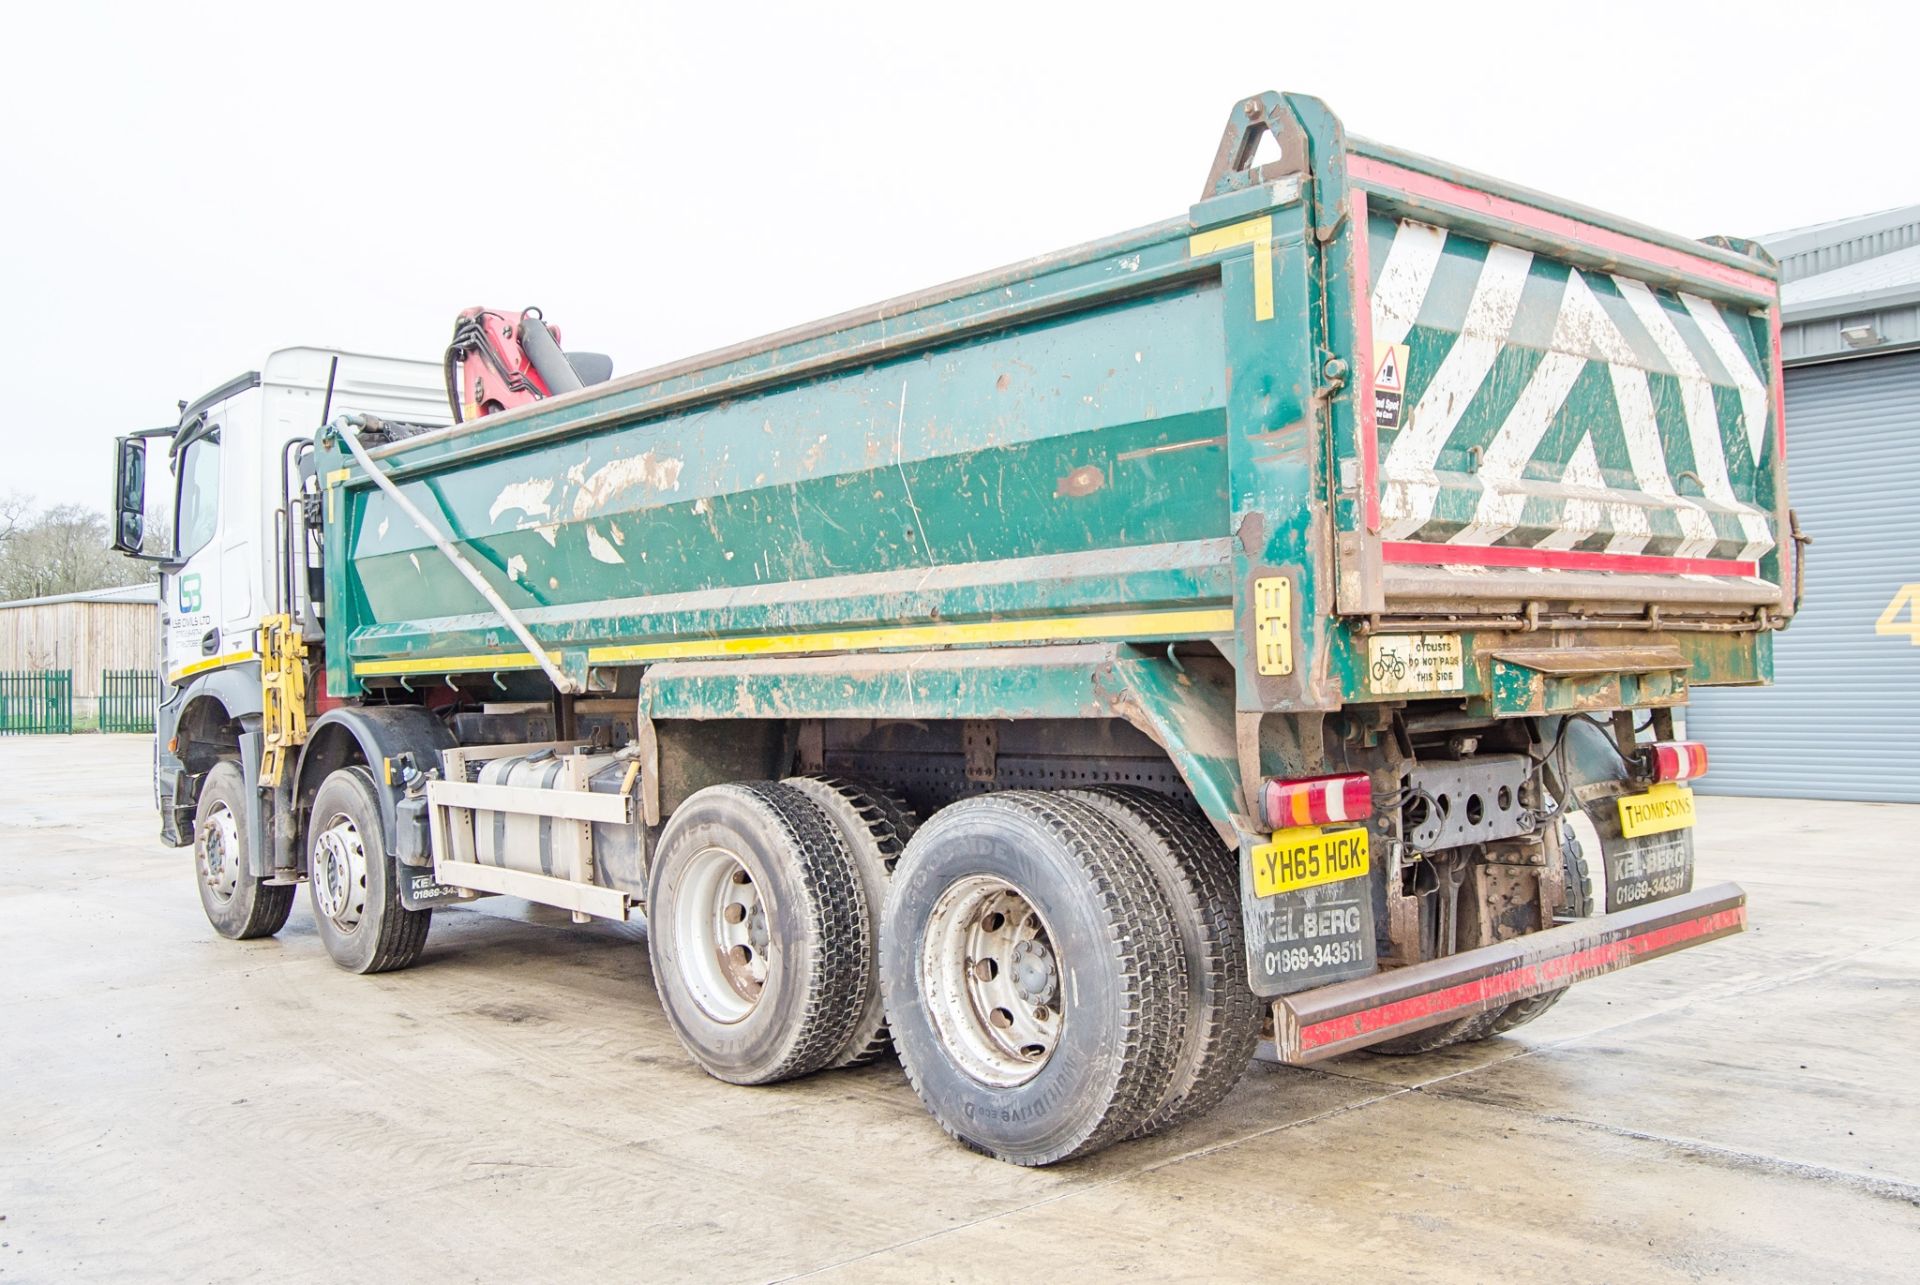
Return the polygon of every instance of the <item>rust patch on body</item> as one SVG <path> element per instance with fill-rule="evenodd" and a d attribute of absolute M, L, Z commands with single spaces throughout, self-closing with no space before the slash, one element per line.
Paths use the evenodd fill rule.
<path fill-rule="evenodd" d="M 1098 466 L 1087 465 L 1075 469 L 1057 481 L 1055 498 L 1070 497 L 1081 497 L 1095 493 L 1106 485 L 1106 476 Z"/>

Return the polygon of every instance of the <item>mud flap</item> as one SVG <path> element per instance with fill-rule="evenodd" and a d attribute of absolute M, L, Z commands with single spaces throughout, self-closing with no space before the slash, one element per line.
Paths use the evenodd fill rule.
<path fill-rule="evenodd" d="M 1264 897 L 1255 894 L 1251 848 L 1243 843 L 1239 860 L 1242 909 L 1251 990 L 1266 999 L 1370 974 L 1376 971 L 1373 904 L 1369 877 L 1365 876 Z"/>
<path fill-rule="evenodd" d="M 1605 869 L 1606 912 L 1614 912 L 1692 891 L 1694 880 L 1694 842 L 1691 828 L 1629 838 L 1623 835 L 1617 799 L 1633 790 L 1623 783 L 1617 788 L 1589 787 L 1587 792 L 1577 792 L 1583 808 L 1599 836 Z"/>
<path fill-rule="evenodd" d="M 480 895 L 469 890 L 439 883 L 430 869 L 422 869 L 395 862 L 393 867 L 399 883 L 400 897 L 403 906 L 409 910 L 427 910 L 446 903 L 473 901 Z"/>
<path fill-rule="evenodd" d="M 1629 838 L 1622 833 L 1619 798 L 1646 788 L 1630 780 L 1605 731 L 1583 721 L 1574 721 L 1567 727 L 1567 783 L 1575 801 L 1595 827 L 1600 843 L 1606 890 L 1605 910 L 1610 913 L 1688 893 L 1694 887 L 1694 842 L 1691 828 Z"/>

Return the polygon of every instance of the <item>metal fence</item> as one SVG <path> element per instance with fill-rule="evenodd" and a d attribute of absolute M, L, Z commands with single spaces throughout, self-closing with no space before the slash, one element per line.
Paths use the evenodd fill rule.
<path fill-rule="evenodd" d="M 71 734 L 73 719 L 73 683 L 71 670 L 33 672 L 0 672 L 0 734 Z"/>
<path fill-rule="evenodd" d="M 153 732 L 155 724 L 155 712 L 159 695 L 159 677 L 153 670 L 102 670 L 98 702 L 98 725 L 101 732 Z"/>

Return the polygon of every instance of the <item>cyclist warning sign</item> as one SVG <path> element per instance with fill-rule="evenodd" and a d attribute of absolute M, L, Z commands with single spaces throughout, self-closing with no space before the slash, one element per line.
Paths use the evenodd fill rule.
<path fill-rule="evenodd" d="M 1368 672 L 1370 689 L 1375 693 L 1407 693 L 1463 690 L 1464 684 L 1463 644 L 1460 634 L 1375 634 L 1368 638 Z"/>
<path fill-rule="evenodd" d="M 1401 426 L 1405 386 L 1406 368 L 1409 352 L 1408 344 L 1376 343 L 1373 361 L 1373 377 L 1372 384 L 1375 428 L 1396 429 Z"/>

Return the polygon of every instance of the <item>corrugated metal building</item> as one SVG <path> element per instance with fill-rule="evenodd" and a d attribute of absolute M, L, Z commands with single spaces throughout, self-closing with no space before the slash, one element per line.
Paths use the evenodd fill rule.
<path fill-rule="evenodd" d="M 103 670 L 155 670 L 158 662 L 158 587 L 150 583 L 29 599 L 0 602 L 0 671 L 72 670 L 75 713 L 85 718 L 94 712 Z"/>
<path fill-rule="evenodd" d="M 1776 685 L 1768 689 L 1696 691 L 1688 719 L 1688 733 L 1710 745 L 1713 767 L 1701 790 L 1730 794 L 1920 802 L 1920 205 L 1778 234 L 1764 242 L 1781 264 L 1790 500 L 1811 537 L 1804 604 L 1792 627 L 1776 637 Z"/>

